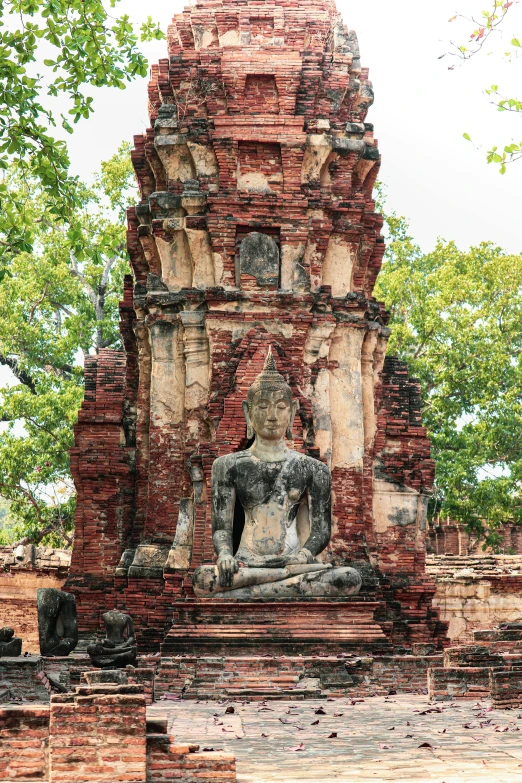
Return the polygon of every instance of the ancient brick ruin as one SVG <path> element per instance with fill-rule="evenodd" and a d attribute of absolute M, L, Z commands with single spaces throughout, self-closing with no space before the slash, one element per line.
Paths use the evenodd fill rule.
<path fill-rule="evenodd" d="M 159 783 L 174 779 L 191 783 L 235 782 L 234 729 L 223 726 L 226 717 L 264 699 L 365 701 L 384 696 L 387 714 L 391 696 L 408 693 L 439 702 L 490 699 L 494 708 L 522 707 L 522 627 L 518 607 L 520 558 L 515 555 L 477 557 L 467 532 L 455 525 L 426 529 L 426 509 L 435 471 L 420 413 L 420 390 L 402 362 L 386 355 L 388 312 L 371 294 L 385 250 L 372 192 L 381 159 L 367 114 L 373 98 L 367 71 L 361 67 L 356 36 L 345 28 L 330 0 L 267 2 L 200 0 L 175 18 L 168 35 L 169 56 L 153 68 L 149 91 L 151 129 L 136 138 L 133 157 L 142 199 L 128 214 L 128 243 L 133 275 L 127 276 L 120 311 L 124 353 L 105 349 L 85 361 L 85 393 L 70 461 L 78 493 L 74 550 L 68 575 L 65 553 L 40 551 L 2 552 L 1 592 L 7 610 L 0 618 L 24 639 L 24 652 L 35 653 L 37 586 L 61 587 L 76 596 L 81 644 L 69 655 L 21 655 L 0 659 L 0 778 L 7 781 Z M 244 600 L 196 596 L 191 578 L 198 567 L 215 562 L 210 509 L 211 470 L 216 458 L 246 449 L 250 444 L 241 404 L 264 364 L 269 345 L 299 407 L 292 431 L 293 449 L 328 465 L 332 478 L 333 531 L 320 566 L 353 567 L 363 579 L 358 595 Z M 102 635 L 103 613 L 118 608 L 134 620 L 139 656 L 132 633 L 133 665 L 99 669 L 89 644 Z M 189 727 L 195 743 L 180 742 L 169 718 L 208 698 L 217 704 L 209 727 L 226 747 L 200 747 L 202 722 Z M 246 517 L 237 503 L 233 533 L 238 543 Z M 265 704 L 267 725 L 291 723 Z M 358 738 L 329 746 L 323 757 L 360 743 Z M 516 528 L 509 531 L 509 545 L 517 548 L 522 540 Z M 434 705 L 419 714 L 443 711 Z M 284 746 L 286 754 L 303 748 Z"/>
<path fill-rule="evenodd" d="M 433 479 L 433 461 L 420 417 L 419 383 L 409 379 L 405 364 L 385 356 L 388 333 L 386 308 L 371 296 L 385 249 L 372 192 L 381 161 L 372 125 L 365 120 L 374 97 L 367 70 L 361 66 L 356 36 L 344 26 L 332 2 L 211 2 L 204 0 L 176 16 L 168 34 L 169 56 L 153 68 L 149 91 L 151 129 L 136 138 L 132 155 L 142 201 L 128 213 L 128 244 L 134 278 L 128 277 L 120 315 L 125 354 L 106 350 L 87 360 L 85 399 L 78 422 L 72 464 L 78 495 L 75 545 L 67 588 L 77 596 L 81 632 L 88 637 L 100 628 L 101 613 L 116 606 L 133 616 L 142 652 L 240 654 L 262 643 L 276 653 L 407 650 L 422 653 L 441 648 L 446 630 L 431 607 L 435 586 L 424 570 L 426 505 Z M 293 430 L 294 448 L 328 463 L 333 479 L 333 535 L 324 559 L 335 564 L 356 564 L 365 575 L 362 594 L 346 602 L 318 601 L 243 605 L 195 599 L 190 576 L 200 564 L 214 561 L 209 510 L 209 472 L 216 457 L 248 446 L 240 404 L 262 365 L 269 345 L 300 406 Z"/>

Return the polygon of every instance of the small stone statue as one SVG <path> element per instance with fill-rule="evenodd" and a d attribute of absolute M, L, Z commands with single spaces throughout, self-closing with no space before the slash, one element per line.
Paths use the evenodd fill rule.
<path fill-rule="evenodd" d="M 247 436 L 256 440 L 248 450 L 223 456 L 214 461 L 212 473 L 212 517 L 213 543 L 218 556 L 217 565 L 201 565 L 192 576 L 196 596 L 246 600 L 303 597 L 342 597 L 357 594 L 361 586 L 361 576 L 356 569 L 317 562 L 316 557 L 329 543 L 331 532 L 331 482 L 329 468 L 316 459 L 289 449 L 285 442 L 285 434 L 290 439 L 298 402 L 293 401 L 291 389 L 278 371 L 270 348 L 263 370 L 249 389 L 243 408 L 247 423 Z M 233 526 L 236 495 L 245 511 L 245 524 L 237 553 L 233 553 Z M 304 500 L 308 506 L 307 530 L 304 535 L 297 525 L 299 509 Z"/>
<path fill-rule="evenodd" d="M 66 656 L 78 645 L 78 631 L 76 605 L 76 599 L 74 595 L 55 588 L 37 588 L 37 608 L 40 651 L 42 655 L 54 657 L 61 656 Z"/>
<path fill-rule="evenodd" d="M 105 613 L 103 617 L 107 638 L 89 645 L 87 651 L 94 666 L 104 669 L 116 669 L 123 668 L 128 665 L 134 665 L 136 661 L 137 650 L 133 622 L 130 616 L 117 610 L 112 610 Z"/>
<path fill-rule="evenodd" d="M 16 657 L 21 655 L 22 645 L 22 639 L 14 636 L 14 630 L 8 627 L 0 628 L 0 657 Z"/>

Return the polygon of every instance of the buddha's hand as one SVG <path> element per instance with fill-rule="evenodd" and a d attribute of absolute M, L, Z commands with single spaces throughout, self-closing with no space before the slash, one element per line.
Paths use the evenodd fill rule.
<path fill-rule="evenodd" d="M 229 554 L 219 555 L 217 564 L 219 575 L 219 582 L 222 587 L 231 587 L 234 574 L 238 572 L 239 567 L 237 562 L 233 555 Z"/>
<path fill-rule="evenodd" d="M 295 564 L 307 564 L 314 563 L 315 559 L 312 553 L 306 548 L 302 548 L 299 552 L 288 561 L 288 565 Z"/>

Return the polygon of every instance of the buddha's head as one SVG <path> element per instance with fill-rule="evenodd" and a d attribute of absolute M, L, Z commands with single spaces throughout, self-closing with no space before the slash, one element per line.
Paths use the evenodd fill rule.
<path fill-rule="evenodd" d="M 247 424 L 247 436 L 250 440 L 255 434 L 266 440 L 279 441 L 286 437 L 291 440 L 293 422 L 297 408 L 297 401 L 292 400 L 292 391 L 282 375 L 278 372 L 271 348 L 269 349 L 263 369 L 249 389 L 246 401 L 243 402 L 243 409 Z"/>

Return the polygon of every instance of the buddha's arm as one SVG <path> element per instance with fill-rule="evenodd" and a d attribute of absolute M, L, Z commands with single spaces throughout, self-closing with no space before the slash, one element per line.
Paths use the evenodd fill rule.
<path fill-rule="evenodd" d="M 226 458 L 219 458 L 213 463 L 212 472 L 212 526 L 214 547 L 218 555 L 233 554 L 233 526 L 236 492 L 230 467 Z"/>
<path fill-rule="evenodd" d="M 314 557 L 325 549 L 330 540 L 331 532 L 331 482 L 330 473 L 327 467 L 319 462 L 314 467 L 308 487 L 308 499 L 310 526 L 310 535 L 303 548 L 309 551 Z"/>
<path fill-rule="evenodd" d="M 215 550 L 218 556 L 218 564 L 220 584 L 225 587 L 231 585 L 234 573 L 239 569 L 233 554 L 233 527 L 236 492 L 232 472 L 232 466 L 227 458 L 218 458 L 214 463 L 212 469 L 212 520 L 213 542 Z"/>

